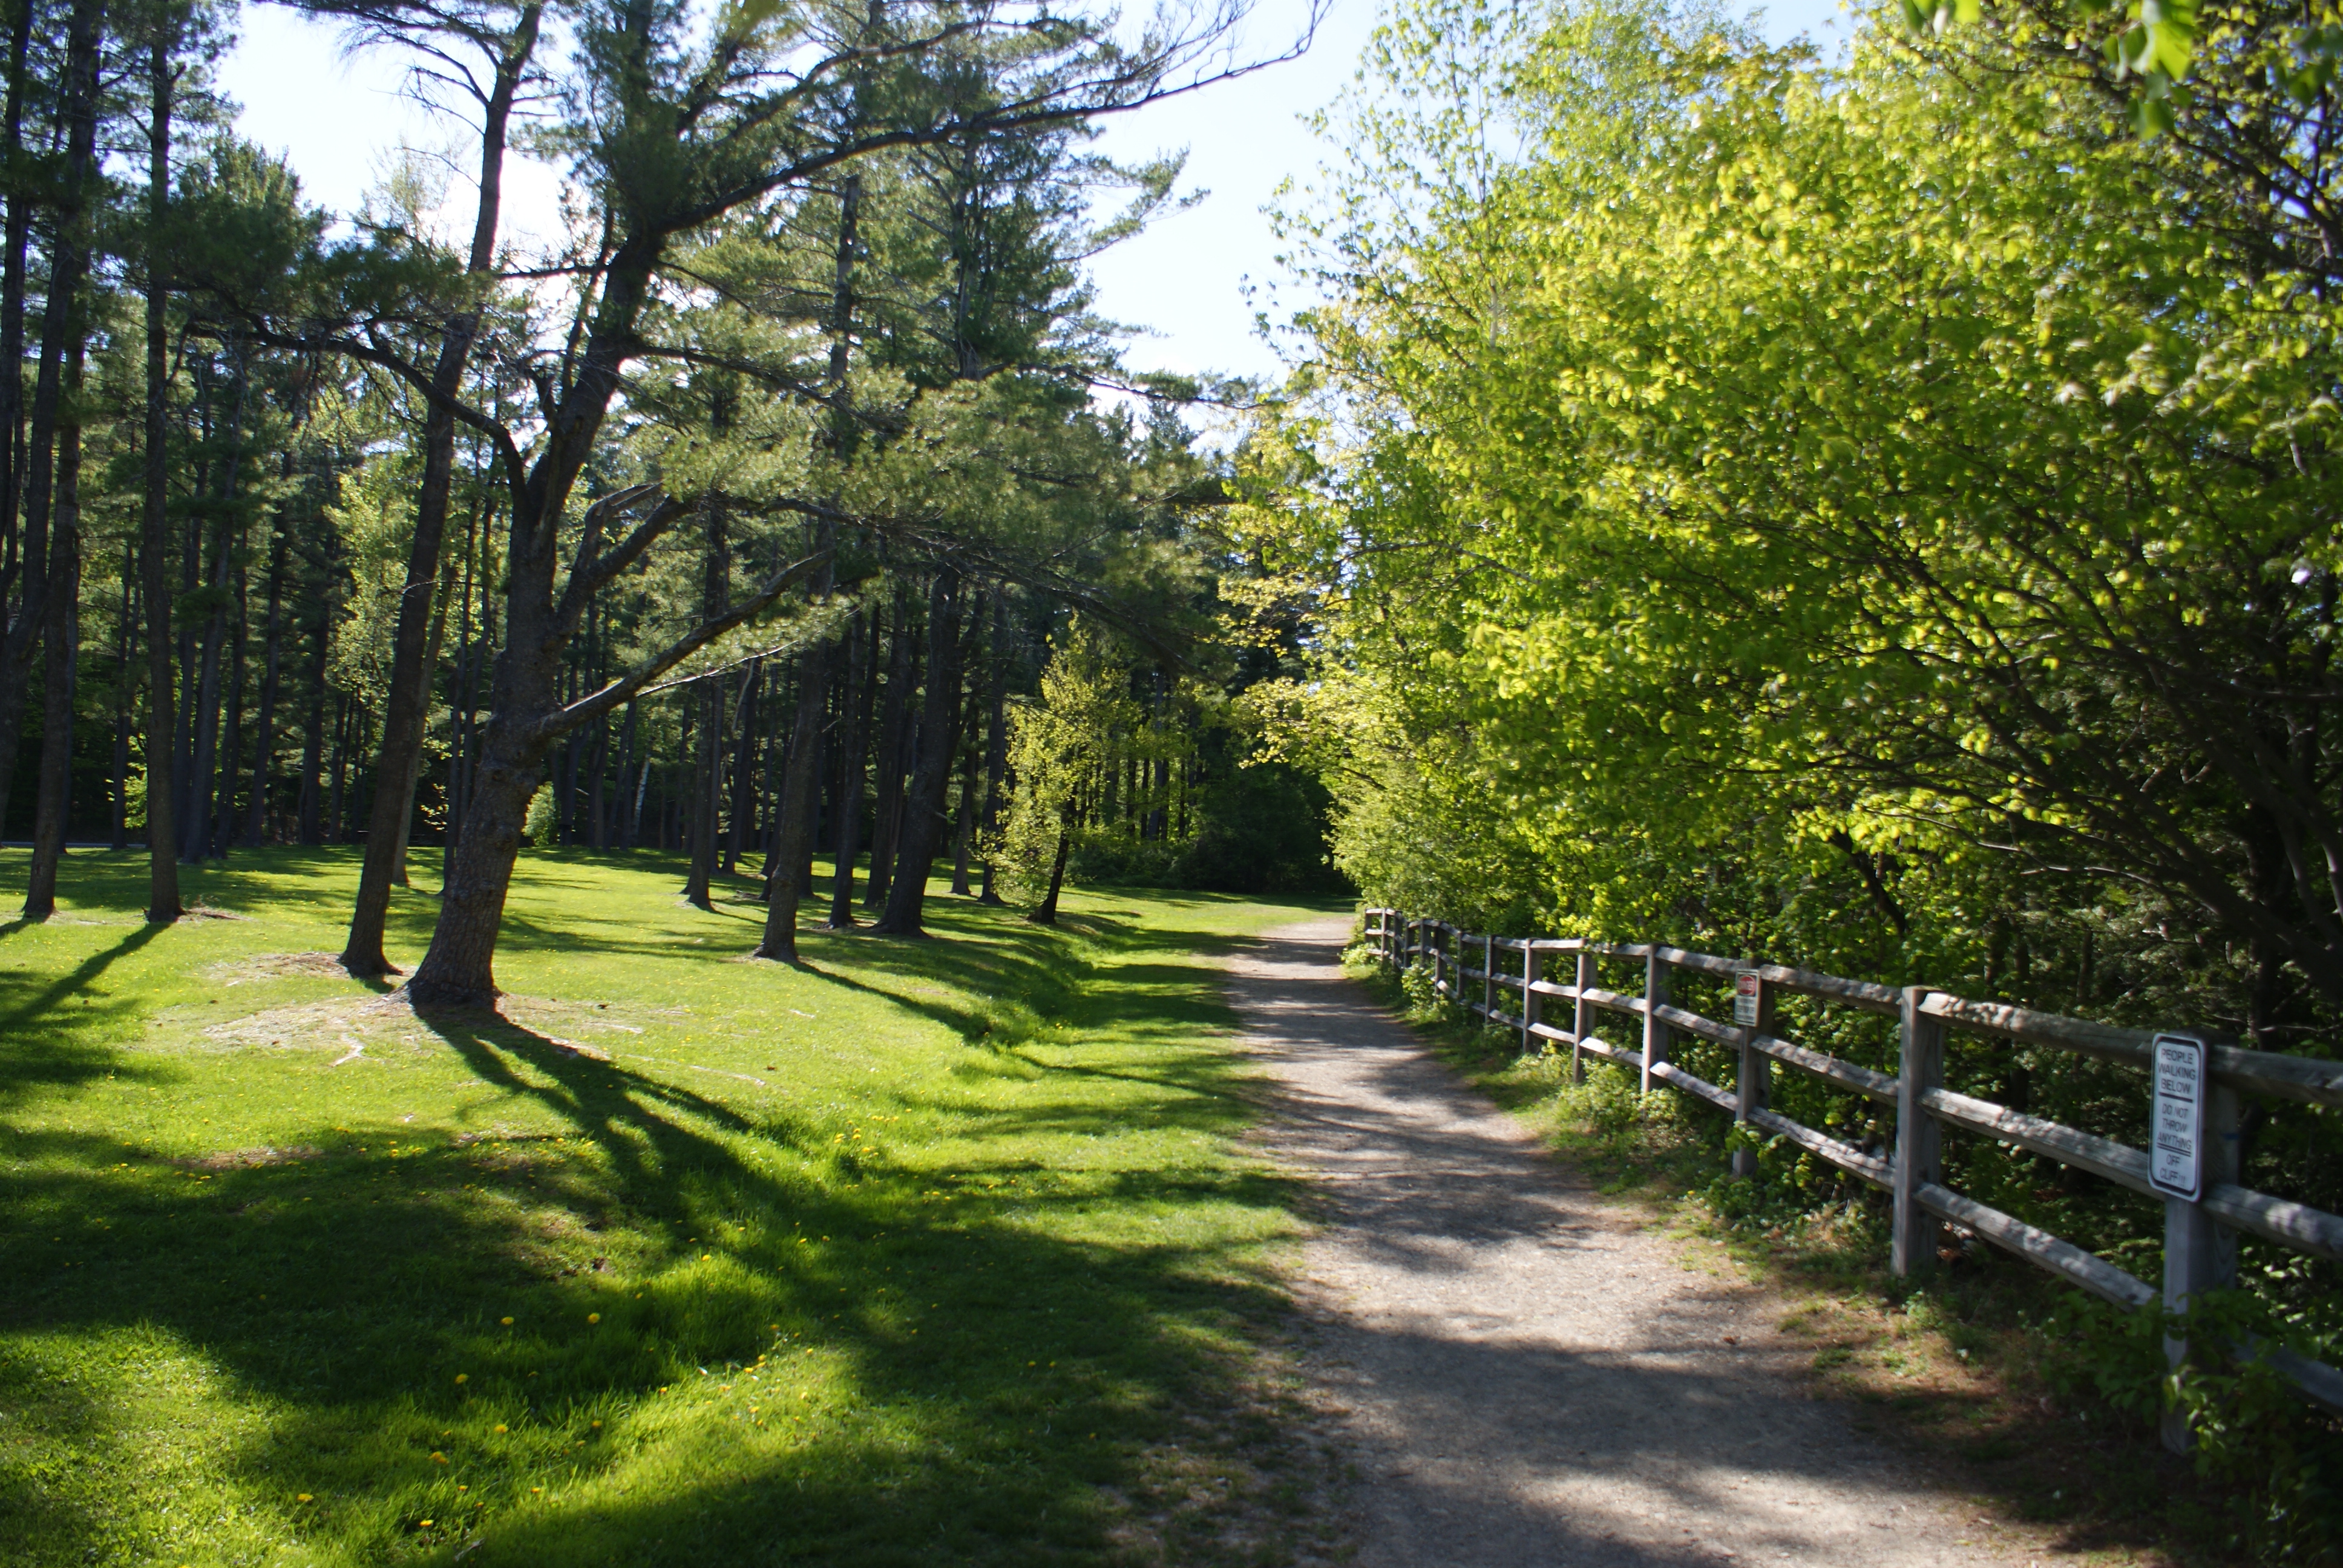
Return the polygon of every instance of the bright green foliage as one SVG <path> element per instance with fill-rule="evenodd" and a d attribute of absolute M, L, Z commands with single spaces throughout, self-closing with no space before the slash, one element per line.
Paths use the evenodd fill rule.
<path fill-rule="evenodd" d="M 1224 1420 L 1249 1365 L 1251 1329 L 1279 1307 L 1258 1266 L 1292 1225 L 1286 1188 L 1234 1144 L 1246 1121 L 1212 952 L 1296 910 L 1208 898 L 1071 901 L 1054 931 L 960 900 L 937 910 L 938 942 L 904 944 L 808 931 L 805 969 L 730 962 L 761 912 L 745 881 L 707 912 L 679 903 L 675 858 L 531 854 L 515 887 L 506 1012 L 418 1017 L 332 965 L 352 855 L 267 849 L 189 873 L 203 914 L 167 927 L 142 924 L 136 858 L 82 855 L 66 918 L 8 930 L 0 993 L 0 1502 L 11 1568 L 107 1562 L 552 1564 L 802 1561 L 1028 1564 L 1106 1562 L 1134 1529 L 1174 1562 L 1220 1562 L 1188 1488 L 1206 1475 L 1212 1531 L 1227 1523 L 1217 1481 L 1279 1473 L 1283 1440 Z M 428 931 L 429 900 L 399 896 L 390 950 L 410 962 Z M 1203 1471 L 1158 1475 L 1147 1456 L 1172 1441 Z"/>
<path fill-rule="evenodd" d="M 1039 700 L 1020 705 L 1011 718 L 1010 753 L 1015 789 L 994 855 L 1010 885 L 1020 897 L 1039 900 L 1051 887 L 1053 868 L 1061 873 L 1067 839 L 1079 826 L 1085 786 L 1092 786 L 1120 741 L 1140 728 L 1141 709 L 1130 698 L 1130 670 L 1109 641 L 1080 621 L 1054 647 L 1041 678 Z"/>
<path fill-rule="evenodd" d="M 2332 288 L 2297 256 L 2298 216 L 2204 176 L 2184 136 L 2141 140 L 2096 83 L 2029 71 L 2030 23 L 1958 31 L 1924 54 L 1896 33 L 1862 35 L 1843 69 L 1752 45 L 1708 19 L 1632 3 L 1534 13 L 1501 28 L 1475 9 L 1435 3 L 1402 14 L 1377 41 L 1374 97 L 1344 127 L 1350 166 L 1295 226 L 1328 297 L 1302 320 L 1315 353 L 1250 448 L 1245 530 L 1326 607 L 1321 668 L 1253 700 L 1268 731 L 1336 791 L 1339 857 L 1371 899 L 1488 928 L 1661 940 L 2130 1021 L 2229 1030 L 2276 1048 L 2320 1050 L 2343 1014 L 2343 833 L 2331 653 L 2343 542 L 2332 500 L 2338 349 Z M 2070 1059 L 1975 1039 L 1956 1042 L 1950 1070 L 1964 1089 L 2137 1142 L 2137 1081 Z M 2154 1211 L 2058 1185 L 2031 1159 L 1956 1140 L 1949 1158 L 1964 1188 L 2156 1273 Z M 2248 1180 L 2331 1210 L 2343 1208 L 2343 1147 L 2320 1112 L 2272 1105 L 2253 1126 Z M 2247 1247 L 2247 1273 L 2267 1309 L 2315 1337 L 2334 1325 L 2335 1272 Z M 1894 1046 L 1870 1025 L 1802 1008 L 1788 1032 L 1879 1066 Z M 1869 1138 L 1869 1112 L 1800 1083 L 1794 1115 Z M 1784 1158 L 1768 1180 L 1827 1180 Z"/>

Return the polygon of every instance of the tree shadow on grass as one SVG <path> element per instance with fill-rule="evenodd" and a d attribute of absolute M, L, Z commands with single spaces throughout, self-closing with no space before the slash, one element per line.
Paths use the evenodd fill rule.
<path fill-rule="evenodd" d="M 1142 1203 L 1172 1218 L 1166 1235 L 1229 1233 L 1178 1219 L 1209 1205 L 1283 1212 L 1282 1185 L 1260 1173 L 1134 1169 L 1083 1184 L 987 1181 L 983 1161 L 947 1176 L 843 1160 L 790 1116 L 762 1116 L 567 1048 L 489 1012 L 419 1014 L 428 1030 L 485 1082 L 528 1099 L 564 1131 L 534 1138 L 414 1139 L 394 1128 L 311 1131 L 314 1158 L 208 1170 L 120 1157 L 120 1143 L 76 1130 L 21 1135 L 0 1183 L 7 1231 L 28 1240 L 0 1292 L 0 1402 L 33 1414 L 45 1449 L 0 1462 L 0 1503 L 16 1522 L 10 1560 L 42 1564 L 145 1550 L 114 1501 L 61 1476 L 138 1469 L 132 1385 L 166 1362 L 190 1362 L 243 1417 L 229 1424 L 221 1506 L 267 1542 L 301 1538 L 360 1556 L 463 1543 L 468 1564 L 598 1563 L 1077 1563 L 1111 1555 L 1104 1489 L 1144 1490 L 1148 1446 L 1237 1400 L 1225 1336 L 1281 1307 L 1231 1241 L 1096 1244 L 1046 1233 L 1037 1216 L 1100 1202 Z M 1047 951 L 1021 940 L 951 959 L 952 973 L 1051 984 Z M 1009 1112 L 971 1137 L 1111 1128 L 1116 1117 Z M 154 1347 L 124 1365 L 72 1366 L 68 1348 L 130 1337 Z M 112 1452 L 113 1465 L 40 1468 L 72 1443 Z M 805 1348 L 831 1375 L 807 1379 Z"/>

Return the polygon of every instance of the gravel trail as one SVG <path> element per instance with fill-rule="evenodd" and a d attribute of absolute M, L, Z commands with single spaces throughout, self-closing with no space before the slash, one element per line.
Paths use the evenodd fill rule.
<path fill-rule="evenodd" d="M 1801 1371 L 1812 1350 L 1776 1333 L 1754 1290 L 1684 1266 L 1683 1247 L 1638 1230 L 1541 1151 L 1519 1125 L 1448 1072 L 1339 972 L 1345 919 L 1286 928 L 1230 963 L 1232 993 L 1253 1050 L 1282 1081 L 1281 1111 L 1264 1135 L 1278 1160 L 1319 1185 L 1324 1224 L 1306 1247 L 1302 1293 L 1313 1326 L 1308 1363 L 1317 1396 L 1357 1467 L 1361 1568 L 1794 1563 L 1819 1568 L 1934 1568 L 2011 1561 L 1985 1548 L 1983 1522 L 1849 1427 L 1847 1407 L 1807 1396 Z"/>

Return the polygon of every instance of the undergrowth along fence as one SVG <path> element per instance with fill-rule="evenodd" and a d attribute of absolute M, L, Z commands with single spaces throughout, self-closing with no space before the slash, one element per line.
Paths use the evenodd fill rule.
<path fill-rule="evenodd" d="M 1428 964 L 1433 991 L 1494 1027 L 1518 1030 L 1524 1054 L 1549 1043 L 1571 1050 L 1573 1081 L 1583 1082 L 1587 1054 L 1634 1070 L 1644 1094 L 1662 1084 L 1725 1112 L 1756 1133 L 1775 1136 L 1892 1195 L 1892 1271 L 1911 1278 L 1935 1264 L 1943 1225 L 1989 1241 L 2119 1307 L 2183 1313 L 2194 1295 L 2235 1284 L 2238 1231 L 2321 1258 L 2343 1261 L 2343 1218 L 2239 1185 L 2239 1096 L 2255 1094 L 2343 1108 L 2343 1063 L 2236 1047 L 2201 1035 L 2162 1035 L 1957 997 L 1923 985 L 1903 988 L 1651 944 L 1493 937 L 1381 907 L 1365 910 L 1366 940 L 1394 972 Z M 2044 1046 L 2153 1071 L 2158 1040 L 2200 1040 L 2205 1061 L 2201 1190 L 2195 1199 L 2174 1196 L 2154 1184 L 2148 1151 L 1945 1087 L 1945 1036 L 1949 1028 Z M 2164 1272 L 2160 1289 L 2073 1243 L 1946 1185 L 1942 1144 L 1947 1131 L 2027 1151 L 2164 1202 Z M 1786 992 L 1896 1020 L 1897 1071 L 1892 1076 L 1777 1036 L 1775 1000 Z M 1775 1063 L 1886 1107 L 1895 1120 L 1892 1143 L 1875 1152 L 1779 1114 L 1768 1103 Z M 2261 1354 L 2306 1400 L 2343 1415 L 2343 1372 L 2273 1345 L 2217 1347 Z M 1733 982 L 1737 1022 L 1725 1023 L 1674 1004 L 1674 976 L 1681 970 Z M 1735 1083 L 1724 1087 L 1690 1073 L 1670 1059 L 1675 1033 L 1712 1040 L 1738 1053 Z M 1641 962 L 1640 995 L 1609 990 L 1597 983 L 1602 962 Z M 1639 1039 L 1630 1046 L 1597 1033 L 1599 1012 L 1633 1019 Z M 2186 1417 L 2175 1412 L 2164 1420 L 2163 1441 L 2177 1452 L 2190 1445 Z M 1745 1147 L 1733 1153 L 1735 1175 L 1755 1174 L 1755 1152 Z M 2187 1341 L 2167 1337 L 2166 1355 L 2176 1369 L 2189 1356 Z M 1567 1004 L 1567 1027 L 1544 1020 L 1547 1003 Z M 1567 963 L 1566 980 L 1545 974 L 1554 962 Z"/>

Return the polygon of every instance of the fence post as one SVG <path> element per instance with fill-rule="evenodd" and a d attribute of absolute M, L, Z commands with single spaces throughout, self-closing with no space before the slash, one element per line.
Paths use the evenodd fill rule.
<path fill-rule="evenodd" d="M 1773 1035 L 1775 1028 L 1774 1017 L 1775 990 L 1761 975 L 1757 983 L 1756 1022 L 1742 1030 L 1736 1085 L 1737 1099 L 1736 1120 L 1745 1132 L 1755 1112 L 1767 1108 L 1769 1100 L 1771 1058 L 1757 1050 L 1754 1042 L 1761 1035 Z M 1743 1146 L 1735 1151 L 1731 1170 L 1735 1177 L 1754 1177 L 1759 1172 L 1756 1150 Z"/>
<path fill-rule="evenodd" d="M 1594 983 L 1594 958 L 1583 945 L 1577 951 L 1574 973 L 1576 996 L 1574 1007 L 1572 1033 L 1574 1038 L 1572 1063 L 1572 1082 L 1582 1085 L 1584 1081 L 1584 1052 L 1582 1043 L 1591 1028 L 1593 1020 L 1593 1005 L 1586 1000 L 1585 991 Z"/>
<path fill-rule="evenodd" d="M 1533 937 L 1523 939 L 1523 966 L 1522 1054 L 1529 1054 L 1536 1039 L 1534 1030 L 1541 1018 L 1541 1000 L 1534 989 L 1540 980 L 1541 960 Z"/>
<path fill-rule="evenodd" d="M 2163 1307 L 2167 1313 L 2185 1313 L 2190 1298 L 2198 1292 L 2228 1288 L 2236 1282 L 2237 1250 L 2236 1232 L 2212 1220 L 2198 1202 L 2166 1198 Z M 2239 1101 L 2235 1090 L 2208 1081 L 2205 1109 L 2204 1190 L 2239 1179 Z M 2174 1453 L 2186 1453 L 2193 1448 L 2194 1437 L 2185 1411 L 2168 1408 L 2161 1418 L 2160 1433 L 2164 1445 Z M 2188 1358 L 2191 1346 L 2185 1338 L 2166 1337 L 2164 1345 L 2168 1365 L 2177 1372 Z"/>
<path fill-rule="evenodd" d="M 1484 1027 L 1494 1023 L 1496 986 L 1494 975 L 1493 934 L 1483 934 L 1484 983 L 1483 1013 Z"/>
<path fill-rule="evenodd" d="M 1656 1008 L 1670 1001 L 1672 968 L 1654 950 L 1646 958 L 1645 1005 L 1641 1091 L 1648 1095 L 1653 1090 L 1652 1068 L 1668 1060 L 1670 1039 L 1668 1027 L 1657 1018 Z"/>
<path fill-rule="evenodd" d="M 1899 1040 L 1896 1150 L 1893 1171 L 1893 1210 L 1892 1272 L 1902 1278 L 1926 1273 L 1936 1262 L 1940 1223 L 1916 1201 L 1920 1187 L 1941 1181 L 1941 1127 L 1921 1103 L 1921 1094 L 1942 1085 L 1945 1026 L 1921 1011 L 1921 1004 L 1931 992 L 1928 987 L 1908 986 L 1903 991 Z"/>

